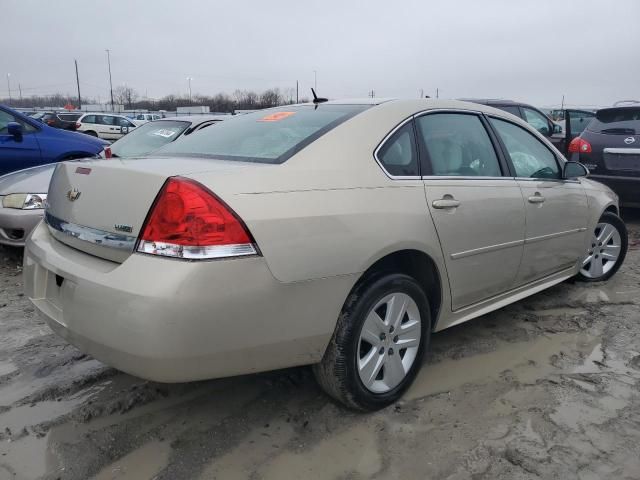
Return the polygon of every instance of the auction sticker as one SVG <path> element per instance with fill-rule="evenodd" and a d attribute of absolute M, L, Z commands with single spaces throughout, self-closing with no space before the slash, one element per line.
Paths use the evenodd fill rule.
<path fill-rule="evenodd" d="M 171 130 L 165 129 L 162 129 L 152 132 L 153 135 L 157 135 L 165 138 L 169 138 L 176 134 L 176 132 Z"/>
<path fill-rule="evenodd" d="M 265 122 L 273 122 L 282 120 L 291 116 L 295 114 L 297 112 L 285 111 L 281 111 L 283 112 L 278 112 L 270 114 L 260 119 L 258 119 L 258 121 Z"/>

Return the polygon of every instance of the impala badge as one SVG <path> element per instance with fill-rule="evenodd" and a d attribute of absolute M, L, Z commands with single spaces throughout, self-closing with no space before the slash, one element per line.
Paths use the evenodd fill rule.
<path fill-rule="evenodd" d="M 76 188 L 72 188 L 72 189 L 68 191 L 66 196 L 70 201 L 74 201 L 78 199 L 81 195 L 81 192 Z"/>
<path fill-rule="evenodd" d="M 123 232 L 130 233 L 132 232 L 132 226 L 121 224 L 115 224 L 114 226 L 115 230 Z"/>

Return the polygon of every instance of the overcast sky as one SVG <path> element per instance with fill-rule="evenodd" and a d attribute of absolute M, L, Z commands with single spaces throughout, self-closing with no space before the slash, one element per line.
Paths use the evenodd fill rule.
<path fill-rule="evenodd" d="M 378 97 L 418 97 L 420 90 L 435 97 L 436 87 L 444 98 L 477 97 L 513 98 L 542 106 L 560 103 L 563 93 L 568 104 L 607 105 L 622 99 L 640 99 L 640 0 L 448 0 L 444 1 L 234 0 L 137 0 L 100 2 L 83 0 L 1 0 L 0 29 L 3 42 L 0 58 L 0 96 L 7 96 L 6 75 L 10 73 L 12 96 L 16 96 L 19 83 L 23 94 L 75 93 L 74 59 L 78 59 L 82 95 L 106 100 L 109 91 L 106 50 L 110 49 L 114 87 L 125 84 L 136 89 L 141 96 L 160 97 L 171 93 L 185 96 L 191 76 L 193 94 L 231 93 L 236 89 L 294 88 L 299 79 L 301 92 L 308 96 L 316 70 L 319 94 L 333 98 L 363 96 L 373 89 Z"/>

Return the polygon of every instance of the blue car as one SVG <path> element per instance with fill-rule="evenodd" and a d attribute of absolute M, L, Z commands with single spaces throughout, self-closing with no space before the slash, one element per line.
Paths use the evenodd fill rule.
<path fill-rule="evenodd" d="M 35 120 L 3 105 L 0 105 L 0 176 L 10 172 L 36 166 L 70 159 L 97 156 L 109 142 L 87 135 L 54 128 Z"/>

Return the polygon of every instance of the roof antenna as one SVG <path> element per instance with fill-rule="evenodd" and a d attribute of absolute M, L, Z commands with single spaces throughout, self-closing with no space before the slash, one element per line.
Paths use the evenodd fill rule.
<path fill-rule="evenodd" d="M 318 97 L 313 87 L 311 88 L 313 96 L 314 97 L 313 102 L 316 106 L 321 103 L 327 102 L 329 100 L 326 98 Z"/>

